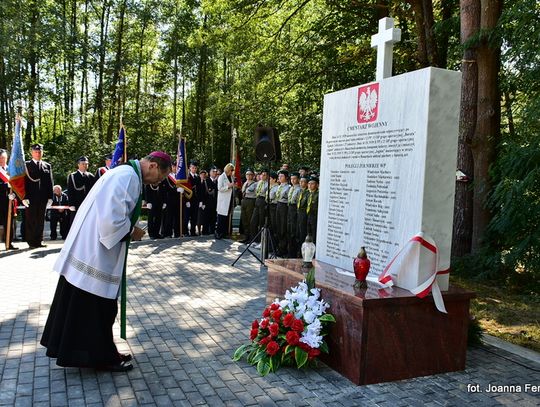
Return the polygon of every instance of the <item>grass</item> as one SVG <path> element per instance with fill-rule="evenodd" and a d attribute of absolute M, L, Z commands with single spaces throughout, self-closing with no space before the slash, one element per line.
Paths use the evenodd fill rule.
<path fill-rule="evenodd" d="M 523 294 L 512 292 L 504 287 L 498 287 L 490 285 L 485 282 L 479 282 L 453 275 L 451 279 L 451 283 L 470 290 L 476 293 L 476 298 L 471 301 L 471 313 L 478 321 L 484 332 L 491 335 L 515 344 L 540 352 L 540 299 L 538 295 L 527 293 Z"/>

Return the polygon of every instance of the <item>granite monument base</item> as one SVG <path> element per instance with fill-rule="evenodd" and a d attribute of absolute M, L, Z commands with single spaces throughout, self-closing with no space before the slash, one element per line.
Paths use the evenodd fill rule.
<path fill-rule="evenodd" d="M 437 312 L 431 295 L 421 300 L 406 290 L 394 287 L 385 289 L 368 284 L 368 288 L 353 289 L 355 278 L 346 271 L 322 262 L 314 261 L 316 273 L 316 286 L 321 288 L 322 298 L 331 304 L 330 312 L 337 318 L 327 338 L 330 354 L 322 356 L 321 360 L 357 385 L 379 383 L 460 370 L 465 368 L 470 299 L 474 297 L 474 293 L 452 286 L 442 294 L 448 314 Z M 303 279 L 301 259 L 277 259 L 267 261 L 268 273 L 267 302 L 272 302 L 276 297 L 283 298 L 285 291 Z"/>

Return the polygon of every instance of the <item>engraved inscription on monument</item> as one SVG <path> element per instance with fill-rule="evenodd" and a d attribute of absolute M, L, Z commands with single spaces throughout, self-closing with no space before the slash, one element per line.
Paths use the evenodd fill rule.
<path fill-rule="evenodd" d="M 319 212 L 328 216 L 320 216 L 318 223 L 317 259 L 351 271 L 353 258 L 361 246 L 365 246 L 370 255 L 372 276 L 378 276 L 400 248 L 417 233 L 424 232 L 433 237 L 440 248 L 442 263 L 449 262 L 457 140 L 457 115 L 459 99 L 459 73 L 430 68 L 382 80 L 377 85 L 377 120 L 369 122 L 358 122 L 359 89 L 367 89 L 369 84 L 325 95 L 321 157 Z M 362 100 L 364 107 L 369 102 Z"/>

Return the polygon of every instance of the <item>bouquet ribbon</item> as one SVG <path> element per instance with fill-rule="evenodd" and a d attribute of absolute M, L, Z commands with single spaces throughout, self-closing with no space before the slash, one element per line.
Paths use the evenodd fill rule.
<path fill-rule="evenodd" d="M 398 275 L 402 275 L 410 269 L 411 260 L 417 259 L 422 254 L 426 260 L 421 262 L 421 267 L 428 267 L 430 272 L 428 278 L 416 287 L 405 287 L 419 298 L 424 298 L 431 292 L 433 296 L 436 308 L 439 312 L 447 313 L 444 303 L 441 291 L 436 279 L 437 275 L 449 273 L 449 269 L 443 270 L 438 270 L 439 262 L 439 251 L 433 239 L 421 233 L 412 237 L 397 253 L 388 264 L 379 277 L 379 282 L 384 285 L 390 286 L 394 285 Z"/>

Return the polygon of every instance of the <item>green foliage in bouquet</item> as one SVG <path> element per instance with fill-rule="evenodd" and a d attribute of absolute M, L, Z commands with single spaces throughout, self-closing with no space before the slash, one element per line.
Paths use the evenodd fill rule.
<path fill-rule="evenodd" d="M 240 346 L 234 353 L 233 360 L 237 361 L 246 356 L 248 363 L 255 365 L 260 375 L 264 376 L 271 372 L 275 372 L 280 366 L 294 366 L 301 368 L 316 360 L 321 352 L 329 353 L 328 346 L 324 339 L 330 323 L 335 322 L 334 316 L 326 312 L 330 305 L 320 298 L 320 289 L 314 287 L 314 270 L 312 270 L 303 282 L 287 291 L 284 300 L 277 299 L 263 310 L 262 319 L 253 321 L 250 334 L 251 342 Z"/>

